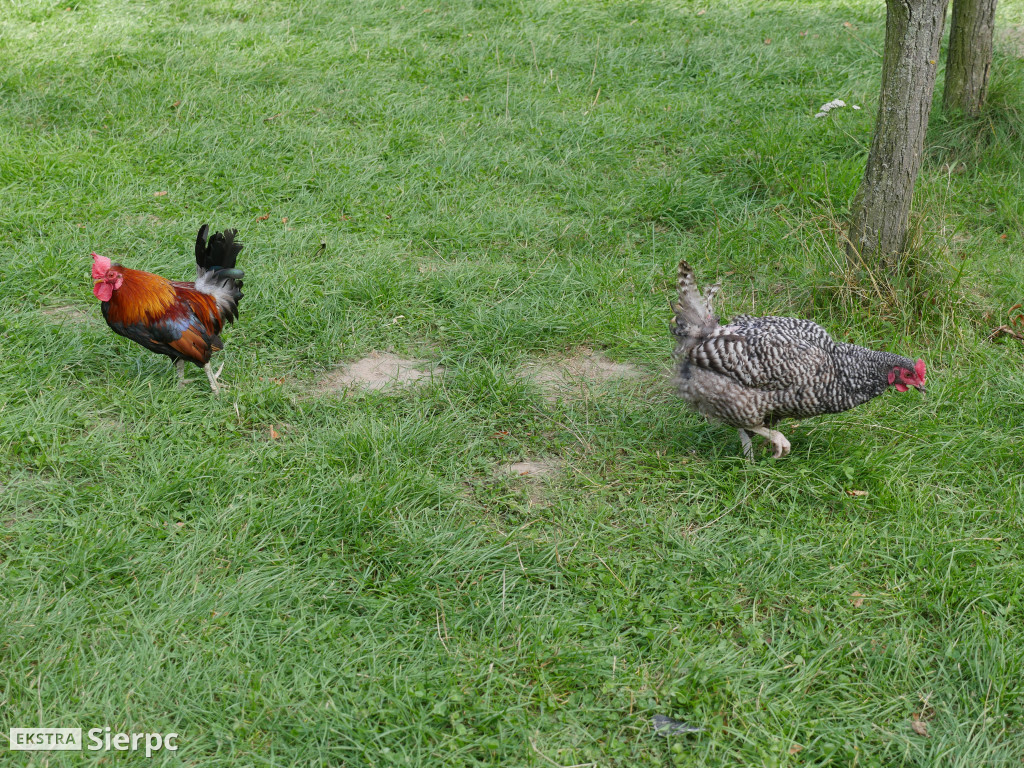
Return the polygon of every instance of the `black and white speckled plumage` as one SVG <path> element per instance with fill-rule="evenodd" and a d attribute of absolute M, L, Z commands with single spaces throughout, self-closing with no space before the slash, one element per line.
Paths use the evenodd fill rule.
<path fill-rule="evenodd" d="M 868 401 L 882 393 L 894 380 L 892 372 L 901 370 L 911 375 L 896 381 L 923 388 L 923 363 L 901 356 L 834 341 L 822 327 L 811 321 L 793 318 L 739 316 L 722 326 L 711 309 L 711 298 L 718 287 L 710 288 L 703 297 L 698 292 L 692 268 L 684 261 L 679 264 L 679 304 L 675 305 L 672 332 L 676 339 L 676 382 L 680 396 L 704 416 L 740 429 L 745 451 L 750 456 L 749 441 L 744 429 L 763 435 L 772 442 L 777 456 L 788 452 L 789 442 L 771 427 L 785 417 L 801 418 L 845 411 Z M 920 370 L 920 379 L 912 372 Z"/>

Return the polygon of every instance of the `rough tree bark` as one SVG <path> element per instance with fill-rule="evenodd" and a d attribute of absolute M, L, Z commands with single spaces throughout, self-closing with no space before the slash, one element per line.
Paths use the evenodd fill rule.
<path fill-rule="evenodd" d="M 948 113 L 962 111 L 972 116 L 977 115 L 984 104 L 992 61 L 993 41 L 997 0 L 954 0 L 951 21 L 949 46 L 947 56 L 943 108 Z"/>
<path fill-rule="evenodd" d="M 887 0 L 886 33 L 879 110 L 864 177 L 853 203 L 847 251 L 853 261 L 876 262 L 903 252 L 907 237 L 910 206 L 914 185 L 922 160 L 922 151 L 933 97 L 939 51 L 948 0 Z"/>

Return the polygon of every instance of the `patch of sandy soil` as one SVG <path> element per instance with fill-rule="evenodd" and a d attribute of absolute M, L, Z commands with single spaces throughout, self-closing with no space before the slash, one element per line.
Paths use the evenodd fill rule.
<path fill-rule="evenodd" d="M 407 386 L 430 378 L 443 372 L 443 368 L 439 366 L 431 370 L 423 360 L 408 359 L 386 352 L 373 352 L 366 357 L 329 373 L 321 379 L 315 387 L 315 391 L 321 394 L 354 388 L 366 390 L 378 390 L 398 386 Z"/>
<path fill-rule="evenodd" d="M 56 324 L 71 323 L 78 324 L 91 322 L 95 320 L 92 314 L 80 307 L 72 305 L 58 305 L 54 306 L 41 307 L 40 313 L 51 322 Z"/>
<path fill-rule="evenodd" d="M 535 383 L 546 393 L 549 399 L 595 384 L 599 384 L 612 381 L 641 378 L 645 372 L 631 364 L 614 362 L 603 355 L 584 348 L 579 350 L 576 354 L 562 358 L 526 363 L 519 370 L 518 375 Z"/>
<path fill-rule="evenodd" d="M 1024 26 L 1020 25 L 1011 25 L 1001 26 L 997 25 L 994 38 L 997 46 L 1010 53 L 1018 58 L 1024 58 Z"/>
<path fill-rule="evenodd" d="M 549 458 L 548 459 L 528 460 L 501 466 L 498 473 L 520 477 L 537 478 L 544 478 L 554 476 L 565 464 L 561 459 Z"/>
<path fill-rule="evenodd" d="M 91 426 L 91 430 L 97 430 L 115 432 L 123 431 L 124 427 L 121 421 L 115 418 L 103 417 L 92 419 Z"/>
<path fill-rule="evenodd" d="M 131 214 L 121 216 L 120 220 L 130 225 L 149 226 L 155 226 L 162 223 L 162 219 L 154 214 Z"/>
<path fill-rule="evenodd" d="M 556 478 L 565 467 L 564 459 L 551 457 L 553 458 L 528 459 L 510 464 L 502 465 L 496 468 L 494 474 L 495 478 L 503 476 L 515 478 L 519 481 L 520 486 L 525 489 L 530 507 L 545 508 L 549 506 L 549 501 L 547 497 L 547 482 Z"/>

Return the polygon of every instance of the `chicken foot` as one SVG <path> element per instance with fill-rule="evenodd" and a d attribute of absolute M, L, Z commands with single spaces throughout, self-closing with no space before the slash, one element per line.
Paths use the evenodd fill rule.
<path fill-rule="evenodd" d="M 780 432 L 766 427 L 749 427 L 749 431 L 754 433 L 760 435 L 770 442 L 773 448 L 773 454 L 775 458 L 780 458 L 789 454 L 791 449 L 791 445 L 787 438 Z M 749 444 L 749 436 L 747 440 Z"/>
<path fill-rule="evenodd" d="M 215 374 L 211 366 L 208 362 L 204 367 L 204 370 L 207 376 L 214 394 L 219 396 L 221 387 L 217 381 L 223 369 L 224 365 L 223 362 Z"/>

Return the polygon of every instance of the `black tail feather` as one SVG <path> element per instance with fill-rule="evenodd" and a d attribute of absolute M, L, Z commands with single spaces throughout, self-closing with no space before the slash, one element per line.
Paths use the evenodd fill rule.
<path fill-rule="evenodd" d="M 205 224 L 199 230 L 196 243 L 197 278 L 195 285 L 198 290 L 217 296 L 218 306 L 225 321 L 233 321 L 238 316 L 238 303 L 244 295 L 241 290 L 245 273 L 236 267 L 237 256 L 244 246 L 234 240 L 238 230 L 231 229 L 216 233 L 207 239 L 209 226 Z"/>
<path fill-rule="evenodd" d="M 199 229 L 195 249 L 197 266 L 201 274 L 209 270 L 234 269 L 238 253 L 243 249 L 243 245 L 235 241 L 237 230 L 233 229 L 226 230 L 222 233 L 218 232 L 207 239 L 209 226 L 205 224 Z"/>

